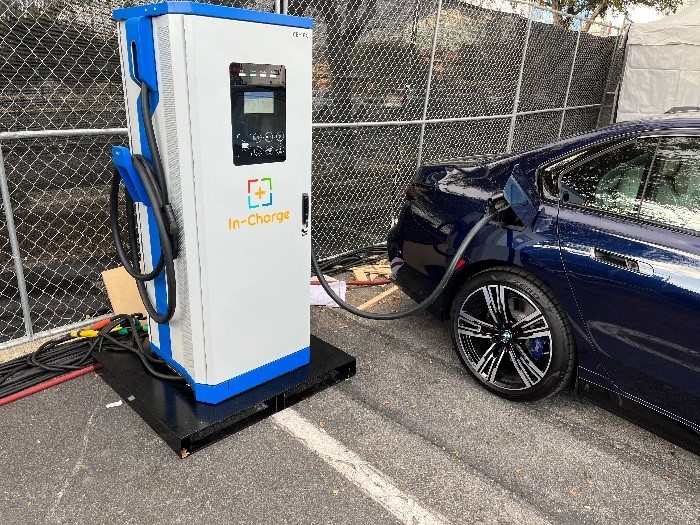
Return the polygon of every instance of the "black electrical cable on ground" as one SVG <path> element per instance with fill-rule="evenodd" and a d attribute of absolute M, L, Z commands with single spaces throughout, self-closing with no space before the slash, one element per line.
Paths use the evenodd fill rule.
<path fill-rule="evenodd" d="M 473 240 L 483 227 L 494 218 L 500 210 L 495 212 L 487 212 L 472 228 L 460 245 L 456 251 L 442 278 L 432 293 L 425 299 L 416 305 L 403 312 L 393 313 L 371 313 L 360 310 L 341 299 L 332 289 L 323 276 L 323 272 L 312 249 L 311 259 L 312 267 L 318 278 L 321 285 L 328 295 L 342 308 L 353 314 L 367 319 L 376 320 L 396 320 L 409 316 L 425 309 L 437 299 L 444 290 L 453 275 L 460 260 Z"/>
<path fill-rule="evenodd" d="M 112 319 L 110 323 L 101 329 L 96 339 L 98 340 L 92 350 L 101 351 L 107 350 L 114 351 L 128 351 L 138 356 L 148 373 L 159 379 L 173 381 L 186 381 L 183 376 L 176 374 L 164 373 L 157 370 L 153 365 L 162 365 L 167 367 L 167 363 L 160 358 L 151 354 L 150 349 L 145 349 L 143 343 L 146 338 L 145 336 L 140 337 L 137 335 L 131 339 L 133 344 L 129 345 L 120 338 L 113 335 L 111 331 L 114 327 L 127 325 L 127 328 L 130 334 L 138 334 L 135 316 L 121 315 Z"/>
<path fill-rule="evenodd" d="M 92 363 L 93 353 L 103 351 L 129 351 L 138 356 L 148 373 L 162 380 L 184 382 L 184 377 L 173 373 L 165 361 L 152 354 L 146 343 L 148 334 L 137 327 L 137 320 L 141 322 L 141 318 L 136 316 L 120 315 L 111 319 L 109 323 L 101 329 L 96 337 L 79 337 L 63 336 L 46 342 L 31 354 L 0 364 L 0 399 L 25 390 L 72 371 L 79 370 Z M 125 336 L 111 331 L 118 326 L 127 331 Z"/>
<path fill-rule="evenodd" d="M 127 233 L 130 256 L 122 245 L 121 230 L 118 219 L 119 211 L 119 194 L 121 179 L 116 169 L 113 175 L 110 198 L 110 223 L 117 254 L 126 271 L 136 280 L 138 290 L 147 312 L 155 322 L 160 324 L 167 323 L 173 316 L 176 305 L 176 282 L 174 264 L 178 248 L 178 228 L 168 195 L 165 177 L 154 131 L 150 106 L 150 91 L 146 83 L 141 84 L 141 110 L 147 142 L 153 161 L 153 170 L 147 159 L 141 155 L 132 155 L 132 162 L 146 192 L 156 225 L 160 244 L 160 256 L 150 272 L 141 273 L 135 203 L 126 190 L 126 203 Z M 152 281 L 164 271 L 167 285 L 167 306 L 164 312 L 159 312 L 148 292 L 145 282 Z"/>
<path fill-rule="evenodd" d="M 372 261 L 377 261 L 386 258 L 386 245 L 373 245 L 356 249 L 350 252 L 334 256 L 319 263 L 319 265 L 324 274 L 333 276 L 351 269 L 361 264 L 372 264 Z"/>

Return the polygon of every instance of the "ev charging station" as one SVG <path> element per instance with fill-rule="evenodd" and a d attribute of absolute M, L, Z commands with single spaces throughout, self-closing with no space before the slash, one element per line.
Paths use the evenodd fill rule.
<path fill-rule="evenodd" d="M 343 309 L 370 320 L 396 320 L 423 310 L 443 293 L 468 247 L 483 228 L 509 207 L 524 221 L 532 221 L 538 212 L 525 186 L 513 176 L 502 192 L 491 197 L 486 213 L 462 240 L 438 285 L 426 299 L 401 313 L 373 313 L 361 311 L 334 294 L 310 248 L 312 19 L 188 2 L 167 2 L 116 10 L 130 146 L 112 148 L 116 171 L 110 201 L 111 224 L 117 251 L 126 271 L 134 277 L 148 315 L 151 350 L 179 376 L 145 372 L 149 355 L 98 351 L 94 358 L 104 366 L 98 372 L 176 452 L 186 455 L 356 373 L 355 358 L 310 334 L 309 261 L 326 293 Z M 117 209 L 120 182 L 126 187 L 126 211 L 130 258 L 122 245 Z"/>
<path fill-rule="evenodd" d="M 355 358 L 310 336 L 309 296 L 311 156 L 312 19 L 188 2 L 167 2 L 116 10 L 112 16 L 117 22 L 130 148 L 114 147 L 113 159 L 135 208 L 143 272 L 159 273 L 142 289 L 142 298 L 162 313 L 173 300 L 176 308 L 160 323 L 149 317 L 150 349 L 186 379 L 190 390 L 138 374 L 138 367 L 115 362 L 121 356 L 101 355 L 107 382 L 124 397 L 140 392 L 132 406 L 177 450 L 187 432 L 202 434 L 265 400 L 274 399 L 272 411 L 281 409 L 279 396 L 293 389 L 298 398 L 300 385 L 340 369 L 338 380 L 354 375 Z M 163 231 L 156 219 L 158 205 L 142 174 L 143 166 L 160 162 L 173 245 L 173 275 L 154 271 L 163 257 Z M 149 142 L 149 123 L 156 142 Z"/>

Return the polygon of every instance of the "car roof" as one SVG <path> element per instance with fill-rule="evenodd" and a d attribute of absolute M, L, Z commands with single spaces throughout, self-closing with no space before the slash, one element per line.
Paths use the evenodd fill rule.
<path fill-rule="evenodd" d="M 700 130 L 700 112 L 690 112 L 686 113 L 668 113 L 647 118 L 640 120 L 621 122 L 604 127 L 592 130 L 558 141 L 553 142 L 552 144 L 570 140 L 583 139 L 589 137 L 593 138 L 623 134 L 628 131 L 630 132 L 639 133 L 677 129 L 696 129 Z"/>
<path fill-rule="evenodd" d="M 623 122 L 615 124 L 613 126 L 629 124 L 627 125 L 633 125 L 641 123 L 652 123 L 657 122 L 666 126 L 675 127 L 679 126 L 684 127 L 700 127 L 700 108 L 696 107 L 674 107 L 662 114 L 654 115 L 641 120 Z"/>
<path fill-rule="evenodd" d="M 477 155 L 428 163 L 423 165 L 448 165 L 460 168 L 467 168 L 479 166 L 492 166 L 505 162 L 510 163 L 515 157 L 527 157 L 551 149 L 557 149 L 562 150 L 573 149 L 597 142 L 633 134 L 647 133 L 656 131 L 665 132 L 676 129 L 681 130 L 700 130 L 700 109 L 694 108 L 674 108 L 665 114 L 653 116 L 642 120 L 620 122 L 605 127 L 587 131 L 563 139 L 550 142 L 522 152 L 507 154 Z"/>

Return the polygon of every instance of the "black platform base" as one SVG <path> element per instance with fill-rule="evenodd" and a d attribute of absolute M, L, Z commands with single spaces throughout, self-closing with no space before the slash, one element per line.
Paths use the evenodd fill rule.
<path fill-rule="evenodd" d="M 354 375 L 356 371 L 356 361 L 354 357 L 312 335 L 311 340 L 311 359 L 309 364 L 216 405 L 197 402 L 189 386 L 157 379 L 146 372 L 138 357 L 129 352 L 98 352 L 94 358 L 104 366 L 97 372 L 161 437 L 175 452 L 183 458 L 196 451 L 228 436 L 308 397 L 321 390 Z"/>

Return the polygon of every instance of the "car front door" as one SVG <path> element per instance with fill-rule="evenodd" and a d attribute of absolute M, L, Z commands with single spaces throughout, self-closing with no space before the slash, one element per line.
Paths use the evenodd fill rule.
<path fill-rule="evenodd" d="M 589 336 L 610 379 L 626 394 L 673 414 L 700 427 L 700 348 L 698 324 L 700 319 L 700 143 L 697 136 L 671 137 L 642 137 L 617 145 L 562 170 L 560 176 L 561 197 L 558 219 L 561 254 L 581 313 L 587 325 Z"/>

